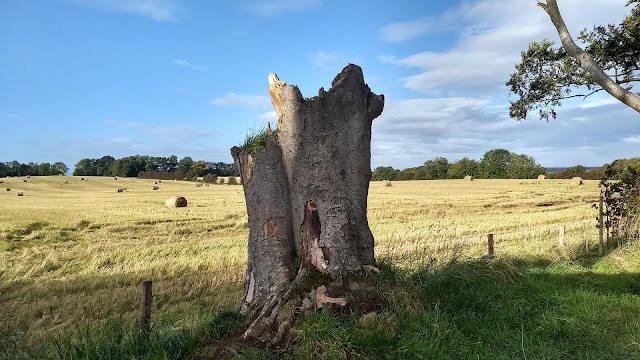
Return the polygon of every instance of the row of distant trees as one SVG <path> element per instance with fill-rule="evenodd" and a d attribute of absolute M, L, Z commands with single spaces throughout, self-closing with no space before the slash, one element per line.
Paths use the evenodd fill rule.
<path fill-rule="evenodd" d="M 421 166 L 399 170 L 392 167 L 377 167 L 372 174 L 372 180 L 376 181 L 385 180 L 427 180 L 450 179 L 461 179 L 468 175 L 475 178 L 494 179 L 531 179 L 536 178 L 540 175 L 545 175 L 551 179 L 570 179 L 574 177 L 580 177 L 586 180 L 600 180 L 604 178 L 604 171 L 607 166 L 615 166 L 619 168 L 635 168 L 640 170 L 640 158 L 624 159 L 617 160 L 608 165 L 596 168 L 589 168 L 579 165 L 555 171 L 548 172 L 545 168 L 538 164 L 533 157 L 523 154 L 518 154 L 502 149 L 496 149 L 486 152 L 480 160 L 466 158 L 450 163 L 445 157 L 437 157 L 427 161 Z"/>
<path fill-rule="evenodd" d="M 36 163 L 30 162 L 25 164 L 14 160 L 15 161 L 4 162 L 0 162 L 0 177 L 15 176 L 25 176 L 29 175 L 36 176 L 44 176 L 66 174 L 70 169 L 62 162 L 55 162 L 54 164 L 46 163 Z"/>
<path fill-rule="evenodd" d="M 378 167 L 373 171 L 372 180 L 426 180 L 449 179 L 461 179 L 468 175 L 477 178 L 498 179 L 535 178 L 542 174 L 546 174 L 546 169 L 537 163 L 533 157 L 523 154 L 518 154 L 502 149 L 494 149 L 485 153 L 480 161 L 464 158 L 452 163 L 442 156 L 426 161 L 422 166 L 401 170 L 397 170 L 391 167 Z"/>
<path fill-rule="evenodd" d="M 195 161 L 190 157 L 185 157 L 179 160 L 175 155 L 167 157 L 156 157 L 140 155 L 135 155 L 117 159 L 111 156 L 104 156 L 98 159 L 85 158 L 79 161 L 75 166 L 73 176 L 113 176 L 154 178 L 163 179 L 178 179 L 198 177 L 210 174 L 218 176 L 238 176 L 238 172 L 234 164 L 230 164 L 222 162 L 215 162 Z"/>

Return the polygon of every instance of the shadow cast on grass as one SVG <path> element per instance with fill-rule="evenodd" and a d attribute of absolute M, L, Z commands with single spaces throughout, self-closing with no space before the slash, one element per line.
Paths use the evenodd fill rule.
<path fill-rule="evenodd" d="M 517 267 L 507 258 L 455 261 L 437 271 L 417 271 L 409 273 L 383 264 L 379 280 L 381 289 L 389 299 L 389 308 L 377 313 L 374 321 L 363 325 L 357 316 L 340 318 L 327 311 L 316 313 L 302 325 L 300 341 L 287 352 L 292 358 L 309 359 L 518 359 L 623 359 L 640 358 L 640 274 L 631 272 L 597 273 L 575 266 L 571 261 L 553 263 L 544 259 L 532 259 L 528 263 L 519 258 Z"/>
<path fill-rule="evenodd" d="M 576 359 L 627 359 L 640 358 L 640 273 L 623 269 L 591 268 L 594 263 L 587 253 L 578 259 L 557 261 L 540 258 L 525 259 L 487 258 L 452 262 L 437 271 L 422 269 L 410 271 L 380 262 L 381 273 L 377 277 L 379 291 L 387 300 L 387 307 L 363 321 L 362 314 L 340 315 L 328 310 L 314 312 L 299 325 L 297 341 L 282 349 L 256 348 L 239 349 L 238 356 L 245 359 Z M 133 323 L 110 323 L 100 328 L 79 328 L 74 335 L 64 339 L 53 339 L 52 351 L 42 358 L 116 359 L 121 358 L 153 359 L 157 358 L 180 359 L 196 354 L 197 358 L 208 358 L 200 347 L 242 329 L 243 320 L 234 310 L 218 314 L 195 330 L 184 329 L 174 324 L 159 323 L 148 335 L 140 334 Z"/>

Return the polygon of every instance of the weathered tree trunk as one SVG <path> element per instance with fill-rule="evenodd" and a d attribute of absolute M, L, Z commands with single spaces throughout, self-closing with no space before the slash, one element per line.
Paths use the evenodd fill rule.
<path fill-rule="evenodd" d="M 370 163 L 371 123 L 382 113 L 385 96 L 373 94 L 366 84 L 360 67 L 350 64 L 334 79 L 330 90 L 320 89 L 318 96 L 311 98 L 303 98 L 298 88 L 280 81 L 275 74 L 269 74 L 269 92 L 277 114 L 277 130 L 272 131 L 268 126 L 263 146 L 234 147 L 230 152 L 239 168 L 244 189 L 250 229 L 248 249 L 248 260 L 242 308 L 251 322 L 244 338 L 258 338 L 275 325 L 279 309 L 295 297 L 303 290 L 299 285 L 312 273 L 322 273 L 322 281 L 331 282 L 330 290 L 351 274 L 375 266 L 374 240 L 367 221 L 367 196 L 371 176 Z M 332 298 L 326 287 L 319 283 L 314 285 L 318 297 L 309 300 L 343 305 L 346 300 Z"/>

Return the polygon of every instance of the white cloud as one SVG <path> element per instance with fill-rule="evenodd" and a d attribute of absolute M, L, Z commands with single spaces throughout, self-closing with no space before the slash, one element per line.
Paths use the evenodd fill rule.
<path fill-rule="evenodd" d="M 452 161 L 465 157 L 479 159 L 488 150 L 499 148 L 532 156 L 544 166 L 569 166 L 579 164 L 595 166 L 610 162 L 614 159 L 632 156 L 640 151 L 640 135 L 632 135 L 620 141 L 620 134 L 640 134 L 640 124 L 634 111 L 620 104 L 612 104 L 591 108 L 571 107 L 558 109 L 560 119 L 548 122 L 537 120 L 515 121 L 508 118 L 508 114 L 485 98 L 458 97 L 454 98 L 419 98 L 404 100 L 388 98 L 383 114 L 373 122 L 372 151 L 372 167 L 387 165 L 402 168 L 417 166 L 434 157 L 443 156 Z"/>
<path fill-rule="evenodd" d="M 434 18 L 432 17 L 423 17 L 418 19 L 404 22 L 389 24 L 380 29 L 379 32 L 383 40 L 390 42 L 400 42 L 412 39 L 427 32 L 433 28 Z"/>
<path fill-rule="evenodd" d="M 215 98 L 210 101 L 210 105 L 221 106 L 241 106 L 258 108 L 267 107 L 271 105 L 269 96 L 264 95 L 260 95 L 240 94 L 233 92 L 231 92 L 226 94 L 221 97 Z"/>
<path fill-rule="evenodd" d="M 277 120 L 277 116 L 276 111 L 270 111 L 259 115 L 258 118 L 263 121 L 275 122 Z"/>
<path fill-rule="evenodd" d="M 190 62 L 186 60 L 182 59 L 172 59 L 172 62 L 177 65 L 187 68 L 199 71 L 207 72 L 209 69 L 203 66 L 193 64 Z"/>
<path fill-rule="evenodd" d="M 323 51 L 319 51 L 314 54 L 309 56 L 313 65 L 317 66 L 317 67 L 325 69 L 329 67 L 337 64 L 340 56 L 336 53 L 328 53 Z"/>
<path fill-rule="evenodd" d="M 618 104 L 618 100 L 612 97 L 607 95 L 605 98 L 594 98 L 589 101 L 578 106 L 581 108 L 586 109 L 598 107 L 606 105 L 617 104 Z"/>
<path fill-rule="evenodd" d="M 454 91 L 458 94 L 487 93 L 505 92 L 506 88 L 504 84 L 520 58 L 520 51 L 524 50 L 530 42 L 547 38 L 557 41 L 558 36 L 546 13 L 535 5 L 536 1 L 526 0 L 483 0 L 472 3 L 466 3 L 434 20 L 440 27 L 455 26 L 463 28 L 456 44 L 447 50 L 439 51 L 424 51 L 401 57 L 386 54 L 379 58 L 384 63 L 419 69 L 420 73 L 404 78 L 404 86 L 412 90 L 429 94 L 445 91 Z M 626 0 L 565 0 L 560 5 L 566 22 L 575 37 L 583 27 L 591 27 L 595 24 L 619 23 L 628 9 L 624 6 Z M 380 30 L 384 37 L 398 41 L 410 39 L 429 32 L 428 18 L 419 18 L 413 21 L 387 25 Z"/>
<path fill-rule="evenodd" d="M 69 1 L 81 5 L 103 11 L 119 12 L 149 18 L 159 22 L 167 22 L 176 21 L 179 8 L 176 2 L 172 0 L 68 0 Z"/>
<path fill-rule="evenodd" d="M 189 141 L 196 138 L 212 136 L 212 132 L 205 129 L 181 125 L 157 125 L 138 122 L 130 122 L 114 120 L 107 120 L 106 123 L 114 127 L 126 129 L 137 129 L 144 130 L 145 133 L 149 133 L 166 142 L 174 142 Z"/>
<path fill-rule="evenodd" d="M 247 6 L 247 10 L 261 17 L 273 17 L 284 13 L 306 11 L 316 8 L 322 5 L 322 0 L 262 0 L 252 2 Z"/>
<path fill-rule="evenodd" d="M 427 16 L 421 17 L 417 19 L 389 24 L 379 29 L 379 34 L 384 41 L 391 42 L 402 42 L 411 40 L 425 34 L 452 30 L 459 25 L 456 18 L 459 18 L 458 10 L 446 12 L 439 17 Z"/>
<path fill-rule="evenodd" d="M 640 135 L 636 135 L 638 136 L 634 136 L 622 138 L 623 142 L 630 144 L 636 145 L 640 145 Z"/>
<path fill-rule="evenodd" d="M 549 122 L 534 120 L 517 122 L 508 117 L 508 89 L 504 84 L 529 43 L 547 38 L 557 42 L 558 36 L 546 13 L 532 0 L 480 0 L 463 3 L 437 17 L 417 13 L 414 19 L 384 26 L 378 31 L 382 39 L 391 42 L 407 42 L 402 48 L 414 50 L 404 54 L 387 54 L 379 56 L 380 62 L 405 68 L 414 72 L 400 79 L 404 87 L 417 93 L 412 99 L 401 99 L 389 96 L 382 116 L 373 122 L 372 153 L 372 166 L 391 165 L 402 168 L 416 166 L 431 158 L 442 155 L 452 161 L 465 157 L 478 159 L 488 150 L 499 148 L 530 155 L 545 166 L 600 165 L 616 158 L 629 157 L 629 149 L 640 145 L 640 126 L 636 113 L 605 94 L 599 94 L 584 100 L 566 101 L 558 111 L 558 119 Z M 575 37 L 584 28 L 591 28 L 595 25 L 620 22 L 629 9 L 624 6 L 627 0 L 563 0 L 560 4 L 566 23 Z M 449 31 L 447 37 L 453 36 L 457 32 L 457 39 L 438 51 L 429 46 L 431 38 L 437 42 L 442 31 Z"/>
<path fill-rule="evenodd" d="M 0 118 L 10 120 L 19 120 L 22 118 L 20 114 L 14 113 L 6 113 L 0 115 Z"/>

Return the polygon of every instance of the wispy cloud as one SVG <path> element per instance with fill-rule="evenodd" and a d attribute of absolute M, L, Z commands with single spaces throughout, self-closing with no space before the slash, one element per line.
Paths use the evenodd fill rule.
<path fill-rule="evenodd" d="M 322 0 L 262 0 L 260 1 L 254 1 L 248 4 L 246 8 L 248 11 L 262 17 L 272 17 L 290 12 L 295 12 L 306 11 L 322 6 Z"/>
<path fill-rule="evenodd" d="M 458 97 L 454 98 L 418 98 L 403 100 L 388 98 L 382 115 L 373 122 L 372 151 L 372 166 L 393 165 L 400 168 L 416 166 L 431 158 L 443 156 L 452 161 L 465 157 L 478 159 L 488 150 L 499 148 L 530 155 L 544 166 L 601 165 L 614 159 L 627 157 L 640 150 L 640 123 L 635 121 L 636 112 L 619 104 L 604 105 L 587 109 L 579 107 L 563 107 L 559 109 L 559 120 L 548 122 L 536 120 L 517 122 L 508 118 L 508 114 L 491 103 L 487 98 Z M 630 134 L 622 140 L 620 134 Z"/>
<path fill-rule="evenodd" d="M 131 122 L 115 120 L 107 120 L 106 123 L 114 127 L 126 129 L 139 129 L 151 134 L 164 141 L 174 142 L 175 141 L 186 141 L 198 138 L 212 136 L 212 132 L 206 129 L 198 128 L 190 126 L 180 125 L 160 125 L 148 124 L 140 122 Z"/>
<path fill-rule="evenodd" d="M 210 70 L 206 67 L 199 65 L 192 64 L 192 63 L 186 60 L 182 59 L 172 59 L 172 62 L 177 65 L 183 67 L 199 71 L 206 72 Z"/>
<path fill-rule="evenodd" d="M 455 26 L 455 14 L 450 12 L 438 17 L 434 17 L 428 16 L 408 21 L 389 24 L 379 29 L 379 34 L 384 41 L 391 42 L 401 42 L 413 39 L 427 33 L 436 32 L 440 32 L 450 30 Z"/>
<path fill-rule="evenodd" d="M 338 63 L 339 57 L 338 53 L 334 53 L 319 51 L 309 56 L 309 57 L 313 65 L 317 66 L 317 67 L 325 69 L 329 67 Z"/>
<path fill-rule="evenodd" d="M 138 16 L 146 17 L 159 22 L 171 22 L 177 20 L 179 9 L 180 9 L 176 2 L 172 0 L 68 0 L 69 1 L 87 7 L 103 11 L 118 12 Z"/>
<path fill-rule="evenodd" d="M 210 101 L 210 105 L 221 106 L 241 106 L 257 108 L 268 107 L 270 106 L 270 98 L 265 95 L 260 95 L 240 94 L 233 92 L 231 92 L 226 94 L 221 97 L 215 98 Z"/>
<path fill-rule="evenodd" d="M 263 121 L 275 122 L 277 119 L 277 115 L 276 111 L 269 111 L 259 115 L 258 118 Z"/>
<path fill-rule="evenodd" d="M 626 137 L 621 140 L 626 143 L 636 145 L 640 145 L 640 135 L 638 135 L 636 136 Z"/>
<path fill-rule="evenodd" d="M 21 115 L 16 113 L 3 113 L 5 114 L 0 114 L 0 118 L 8 120 L 12 120 L 14 121 L 19 120 L 21 119 Z"/>
<path fill-rule="evenodd" d="M 417 73 L 403 79 L 404 86 L 409 89 L 431 95 L 441 93 L 461 95 L 485 94 L 490 93 L 497 94 L 506 92 L 505 82 L 519 60 L 520 51 L 524 50 L 530 42 L 547 38 L 555 40 L 559 37 L 545 12 L 534 5 L 536 1 L 524 0 L 482 0 L 469 3 L 465 3 L 435 18 L 420 18 L 402 23 L 391 24 L 381 28 L 380 32 L 383 38 L 389 41 L 404 41 L 435 30 L 454 26 L 461 29 L 458 41 L 450 48 L 440 51 L 423 51 L 401 57 L 386 55 L 379 58 L 381 62 L 417 69 Z M 627 9 L 619 0 L 565 0 L 561 5 L 563 9 L 571 9 L 564 12 L 566 22 L 576 37 L 583 27 L 590 27 L 596 24 L 616 23 L 622 19 Z M 431 21 L 438 26 L 431 26 Z"/>

